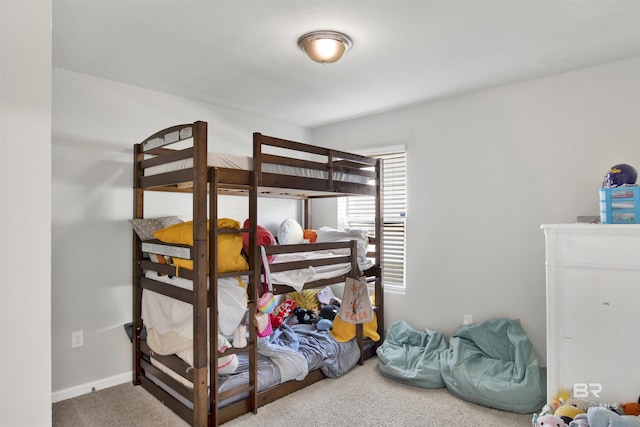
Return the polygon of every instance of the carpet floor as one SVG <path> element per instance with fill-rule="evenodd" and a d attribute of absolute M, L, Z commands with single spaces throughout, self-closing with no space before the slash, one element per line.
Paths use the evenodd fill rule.
<path fill-rule="evenodd" d="M 306 427 L 345 426 L 392 426 L 459 427 L 464 426 L 531 427 L 531 414 L 517 414 L 484 407 L 458 399 L 445 389 L 425 389 L 396 382 L 381 375 L 377 367 L 377 358 L 372 358 L 338 379 L 327 379 L 260 408 L 257 414 L 246 414 L 225 424 L 226 427 L 247 427 L 251 426 L 278 427 L 285 425 L 298 424 Z M 134 427 L 187 427 L 186 423 L 143 388 L 127 383 L 53 404 L 53 427 L 60 427 Z"/>

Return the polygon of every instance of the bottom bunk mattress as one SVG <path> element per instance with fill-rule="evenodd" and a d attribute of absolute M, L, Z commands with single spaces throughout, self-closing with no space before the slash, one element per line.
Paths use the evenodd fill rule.
<path fill-rule="evenodd" d="M 360 352 L 356 339 L 345 342 L 339 342 L 327 331 L 318 331 L 314 325 L 304 324 L 292 325 L 282 324 L 271 336 L 259 339 L 258 350 L 258 391 L 262 392 L 287 381 L 303 380 L 310 371 L 319 370 L 329 378 L 339 377 L 355 366 L 360 358 Z M 238 365 L 234 373 L 219 375 L 219 394 L 247 384 L 249 380 L 249 368 L 248 353 L 237 353 Z M 152 374 L 148 373 L 147 377 L 188 407 L 193 408 L 192 403 L 176 392 Z M 151 362 L 156 367 L 190 388 L 192 384 L 176 374 L 152 357 Z M 230 397 L 220 402 L 220 408 L 247 397 L 248 392 Z"/>

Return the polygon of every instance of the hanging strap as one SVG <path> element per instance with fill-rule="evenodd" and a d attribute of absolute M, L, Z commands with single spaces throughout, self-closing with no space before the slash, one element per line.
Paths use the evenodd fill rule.
<path fill-rule="evenodd" d="M 260 246 L 262 262 L 264 281 L 266 285 L 269 292 L 273 292 L 273 290 L 270 278 L 270 270 L 268 261 L 265 248 L 264 246 Z"/>

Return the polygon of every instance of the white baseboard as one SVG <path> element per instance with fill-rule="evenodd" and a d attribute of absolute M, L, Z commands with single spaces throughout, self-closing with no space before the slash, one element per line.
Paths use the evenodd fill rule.
<path fill-rule="evenodd" d="M 102 379 L 57 391 L 52 392 L 52 403 L 54 403 L 90 393 L 91 392 L 107 388 L 132 381 L 133 375 L 132 370 L 130 372 Z"/>

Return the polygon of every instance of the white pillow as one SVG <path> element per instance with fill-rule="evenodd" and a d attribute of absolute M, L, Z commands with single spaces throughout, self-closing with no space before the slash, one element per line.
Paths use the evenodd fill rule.
<path fill-rule="evenodd" d="M 356 240 L 358 262 L 360 269 L 364 271 L 373 265 L 372 261 L 367 258 L 368 244 L 368 238 L 365 230 L 355 229 L 347 229 L 343 231 L 324 226 L 317 230 L 317 237 L 316 242 L 340 242 L 352 240 Z"/>
<path fill-rule="evenodd" d="M 300 224 L 296 220 L 292 219 L 287 219 L 281 223 L 278 232 L 278 243 L 282 245 L 283 244 L 298 244 L 303 242 L 303 230 Z"/>

